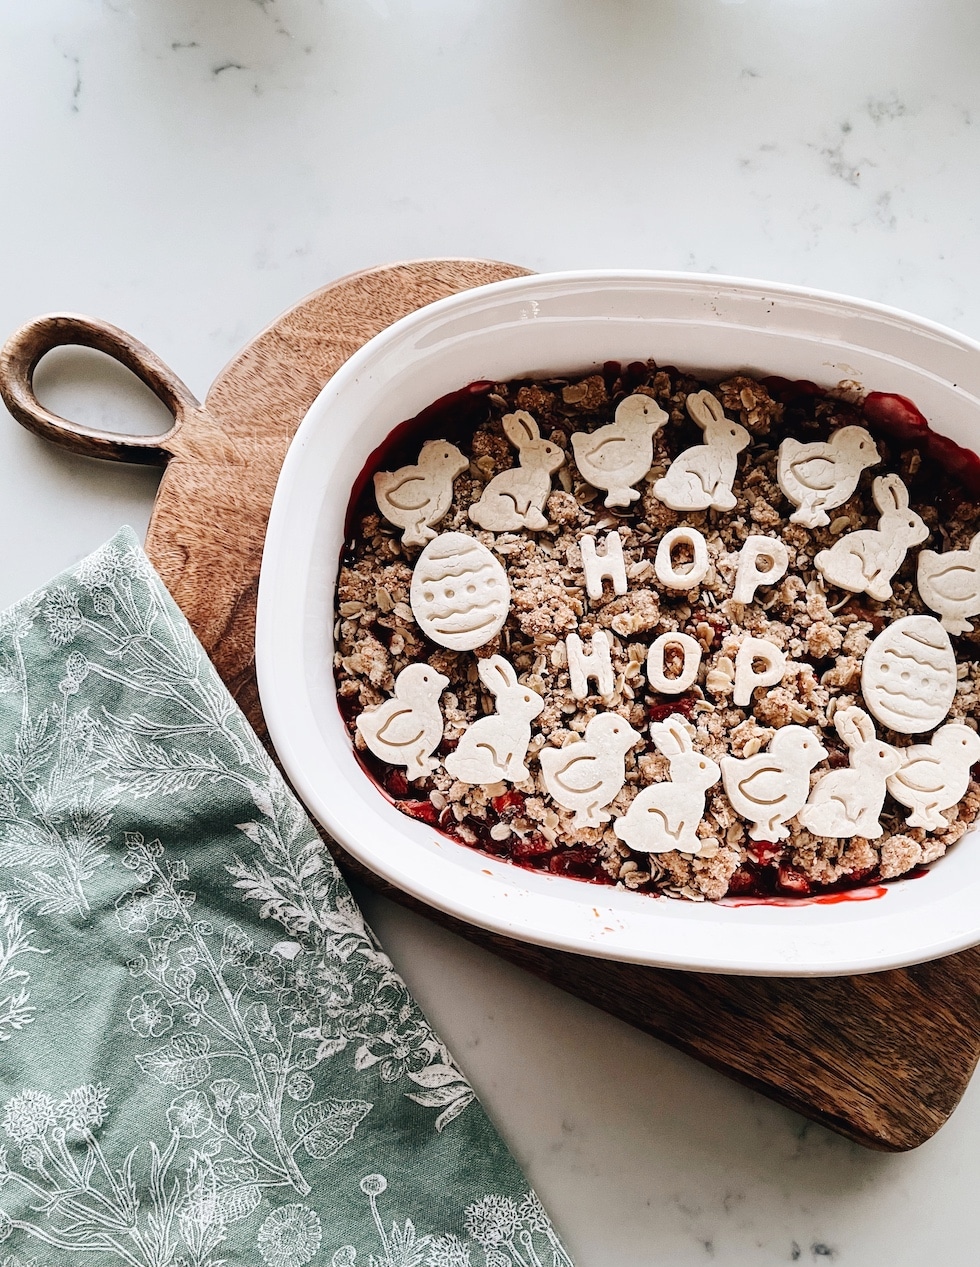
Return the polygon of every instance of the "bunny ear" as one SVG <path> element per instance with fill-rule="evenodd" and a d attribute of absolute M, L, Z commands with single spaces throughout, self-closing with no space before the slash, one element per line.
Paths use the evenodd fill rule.
<path fill-rule="evenodd" d="M 704 431 L 714 422 L 727 421 L 722 405 L 711 392 L 704 390 L 689 395 L 686 402 L 688 413 L 698 426 Z"/>
<path fill-rule="evenodd" d="M 854 708 L 854 724 L 862 742 L 865 743 L 874 743 L 877 737 L 874 723 L 868 714 L 859 708 Z"/>
<path fill-rule="evenodd" d="M 677 756 L 683 750 L 680 746 L 673 730 L 667 722 L 655 722 L 650 725 L 650 736 L 658 750 L 667 758 Z"/>
<path fill-rule="evenodd" d="M 685 717 L 676 713 L 671 715 L 663 722 L 651 723 L 650 734 L 655 745 L 662 754 L 670 758 L 692 750 L 692 744 Z"/>
<path fill-rule="evenodd" d="M 873 742 L 876 737 L 874 725 L 867 713 L 855 706 L 836 711 L 834 718 L 834 723 L 838 733 L 848 747 L 852 749 L 859 747 L 863 744 Z"/>
<path fill-rule="evenodd" d="M 541 438 L 537 423 L 528 412 L 522 410 L 506 415 L 502 420 L 505 433 L 518 450 Z"/>
<path fill-rule="evenodd" d="M 693 746 L 686 722 L 682 715 L 674 714 L 666 720 L 669 730 L 681 752 L 689 752 L 693 750 Z"/>
<path fill-rule="evenodd" d="M 486 659 L 481 660 L 478 665 L 478 674 L 485 687 L 495 696 L 500 694 L 505 688 L 517 685 L 517 677 L 513 668 L 506 659 L 497 654 Z"/>
<path fill-rule="evenodd" d="M 879 476 L 873 481 L 872 490 L 872 498 L 877 508 L 883 515 L 889 512 L 900 511 L 907 509 L 909 504 L 909 492 L 900 477 L 896 475 Z"/>

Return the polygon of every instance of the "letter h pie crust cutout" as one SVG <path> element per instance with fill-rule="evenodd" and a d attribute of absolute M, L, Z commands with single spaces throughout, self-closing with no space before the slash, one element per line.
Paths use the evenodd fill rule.
<path fill-rule="evenodd" d="M 611 648 L 609 636 L 604 630 L 598 630 L 592 636 L 590 653 L 585 653 L 581 639 L 576 633 L 569 634 L 566 640 L 566 647 L 571 691 L 574 698 L 584 700 L 589 694 L 588 683 L 591 678 L 596 681 L 598 694 L 603 697 L 612 695 L 614 687 L 614 677 L 611 660 Z"/>
<path fill-rule="evenodd" d="M 524 763 L 531 736 L 531 721 L 540 714 L 544 706 L 544 699 L 528 687 L 520 685 L 514 667 L 502 656 L 496 655 L 480 661 L 478 667 L 479 678 L 495 699 L 496 713 L 477 720 L 464 731 L 457 747 L 445 760 L 445 768 L 453 778 L 467 784 L 490 784 L 503 781 L 521 783 L 530 776 Z"/>
<path fill-rule="evenodd" d="M 618 531 L 611 531 L 605 536 L 601 554 L 598 550 L 596 538 L 590 534 L 584 535 L 579 542 L 588 595 L 590 599 L 599 599 L 603 594 L 603 579 L 610 578 L 615 595 L 627 594 L 628 585 L 621 539 Z"/>

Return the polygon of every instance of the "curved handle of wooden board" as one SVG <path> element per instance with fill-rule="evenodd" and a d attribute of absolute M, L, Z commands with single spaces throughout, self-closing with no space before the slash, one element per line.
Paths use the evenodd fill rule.
<path fill-rule="evenodd" d="M 108 323 L 74 314 L 53 314 L 30 321 L 12 335 L 0 351 L 0 396 L 12 416 L 29 430 L 65 448 L 82 455 L 131 463 L 163 464 L 174 451 L 174 441 L 184 421 L 202 408 L 189 390 L 151 350 L 123 330 Z M 46 409 L 38 400 L 32 383 L 36 367 L 45 354 L 61 346 L 78 346 L 99 350 L 129 369 L 156 395 L 172 414 L 175 423 L 166 433 L 155 435 L 127 435 L 89 427 L 66 420 Z"/>

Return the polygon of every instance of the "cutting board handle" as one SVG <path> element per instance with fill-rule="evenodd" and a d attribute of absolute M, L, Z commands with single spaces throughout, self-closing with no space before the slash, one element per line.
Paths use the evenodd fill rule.
<path fill-rule="evenodd" d="M 18 329 L 0 350 L 0 396 L 12 416 L 31 431 L 67 449 L 86 456 L 140 464 L 164 464 L 174 451 L 174 443 L 184 421 L 202 408 L 187 387 L 150 349 L 121 329 L 106 322 L 74 314 L 52 314 L 35 319 Z M 46 409 L 37 399 L 32 381 L 38 363 L 50 350 L 65 346 L 81 346 L 102 352 L 130 370 L 159 398 L 175 419 L 172 427 L 166 433 L 154 435 L 129 435 L 92 428 L 66 420 Z"/>

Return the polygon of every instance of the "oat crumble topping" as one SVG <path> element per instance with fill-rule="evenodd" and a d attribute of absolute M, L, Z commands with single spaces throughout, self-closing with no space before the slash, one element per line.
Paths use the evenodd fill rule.
<path fill-rule="evenodd" d="M 906 826 L 906 809 L 887 796 L 878 839 L 817 837 L 791 819 L 787 841 L 754 842 L 718 783 L 708 790 L 698 855 L 634 853 L 612 828 L 571 828 L 572 814 L 548 797 L 536 756 L 545 744 L 562 746 L 582 734 L 598 711 L 616 711 L 645 737 L 626 756 L 626 783 L 608 810 L 622 816 L 641 787 L 666 776 L 668 763 L 649 739 L 649 723 L 681 711 L 696 729 L 695 748 L 713 759 L 753 756 L 789 723 L 811 728 L 829 753 L 810 778 L 849 763 L 833 722 L 835 710 L 861 703 L 861 667 L 871 640 L 894 619 L 928 611 L 914 586 L 916 549 L 895 574 L 891 599 L 881 602 L 826 586 L 813 559 L 845 533 L 876 526 L 880 516 L 869 495 L 873 477 L 888 472 L 900 475 L 931 534 L 923 549 L 964 549 L 980 527 L 980 506 L 941 466 L 918 448 L 903 447 L 872 425 L 882 461 L 862 474 L 856 493 L 819 529 L 788 522 L 793 509 L 776 484 L 776 453 L 782 437 L 823 441 L 843 425 L 870 426 L 859 401 L 738 375 L 713 385 L 649 361 L 578 377 L 475 385 L 429 415 L 421 428 L 384 460 L 385 469 L 415 459 L 423 439 L 451 439 L 469 458 L 469 467 L 455 481 L 452 505 L 437 531 L 467 533 L 486 545 L 507 569 L 512 593 L 511 610 L 498 636 L 473 652 L 454 652 L 429 642 L 414 620 L 408 597 L 417 550 L 403 548 L 399 531 L 378 514 L 369 488 L 353 508 L 338 584 L 335 669 L 339 701 L 361 761 L 400 808 L 468 844 L 518 864 L 669 897 L 703 901 L 740 893 L 796 895 L 897 877 L 939 858 L 980 814 L 980 783 L 973 779 L 962 802 L 945 812 L 946 829 L 932 832 Z M 477 675 L 477 657 L 507 656 L 524 684 L 545 698 L 526 759 L 532 777 L 522 784 L 470 785 L 455 781 L 442 766 L 428 778 L 408 783 L 404 771 L 378 763 L 353 729 L 356 714 L 389 698 L 399 671 L 422 659 L 451 680 L 441 700 L 446 729 L 437 756 L 451 752 L 468 726 L 494 708 Z M 733 511 L 674 512 L 652 493 L 677 453 L 702 441 L 684 406 L 689 392 L 713 390 L 730 418 L 751 432 L 751 445 L 740 454 Z M 608 424 L 620 400 L 634 392 L 651 396 L 671 418 L 654 439 L 654 461 L 629 510 L 609 510 L 576 468 L 569 435 Z M 518 463 L 500 418 L 518 409 L 532 413 L 544 437 L 567 453 L 544 509 L 548 524 L 540 533 L 479 530 L 467 513 L 492 477 Z M 707 540 L 710 568 L 701 584 L 689 593 L 661 589 L 652 566 L 659 538 L 682 523 L 696 527 Z M 685 632 L 701 645 L 703 656 L 696 684 L 681 696 L 657 694 L 648 684 L 644 665 L 649 644 L 665 632 Z M 598 628 L 612 634 L 613 695 L 576 700 L 571 694 L 564 637 L 574 631 L 586 642 Z M 731 598 L 739 550 L 748 535 L 780 536 L 790 555 L 786 577 L 742 605 Z M 756 693 L 751 707 L 733 704 L 736 652 L 745 634 L 765 638 L 786 653 L 789 667 L 780 686 Z M 621 536 L 630 591 L 588 599 L 578 539 L 616 528 Z M 959 682 L 947 720 L 977 727 L 980 662 L 980 630 L 953 638 Z M 927 740 L 877 727 L 881 738 L 899 748 Z"/>

